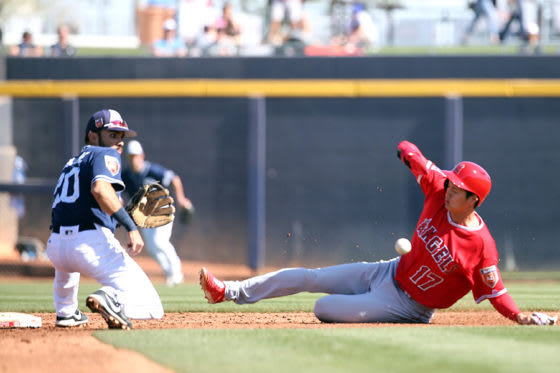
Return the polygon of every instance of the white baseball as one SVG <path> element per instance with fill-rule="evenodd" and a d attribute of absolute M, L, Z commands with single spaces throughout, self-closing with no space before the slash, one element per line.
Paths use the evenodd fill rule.
<path fill-rule="evenodd" d="M 395 243 L 394 247 L 398 254 L 403 255 L 409 253 L 411 249 L 411 242 L 406 238 L 399 238 Z"/>

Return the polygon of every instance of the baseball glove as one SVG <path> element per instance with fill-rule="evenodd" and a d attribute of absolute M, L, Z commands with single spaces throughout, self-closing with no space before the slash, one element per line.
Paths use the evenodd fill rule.
<path fill-rule="evenodd" d="M 530 317 L 532 323 L 536 325 L 555 325 L 558 319 L 558 315 L 553 317 L 541 312 L 533 312 Z"/>
<path fill-rule="evenodd" d="M 173 199 L 169 194 L 169 190 L 158 183 L 143 185 L 134 195 L 128 203 L 125 208 L 138 227 L 143 228 L 155 228 L 173 222 L 175 209 L 173 205 Z"/>

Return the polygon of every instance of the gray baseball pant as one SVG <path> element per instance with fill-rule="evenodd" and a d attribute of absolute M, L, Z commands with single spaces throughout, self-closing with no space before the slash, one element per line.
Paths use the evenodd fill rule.
<path fill-rule="evenodd" d="M 254 303 L 263 299 L 292 295 L 300 292 L 323 293 L 331 294 L 318 299 L 314 308 L 315 315 L 323 322 L 346 322 L 350 323 L 371 322 L 406 323 L 429 323 L 435 310 L 424 306 L 415 301 L 399 287 L 394 279 L 400 256 L 388 261 L 351 263 L 316 269 L 296 268 L 289 268 L 250 278 L 243 281 L 226 281 L 226 291 L 225 298 L 240 304 Z"/>

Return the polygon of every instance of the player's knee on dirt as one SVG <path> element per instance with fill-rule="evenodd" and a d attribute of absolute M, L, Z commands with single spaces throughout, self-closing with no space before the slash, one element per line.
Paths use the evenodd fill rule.
<path fill-rule="evenodd" d="M 314 313 L 321 322 L 330 323 L 364 322 L 363 316 L 356 315 L 347 308 L 344 304 L 340 302 L 340 299 L 336 299 L 337 295 L 327 295 L 317 300 L 314 307 Z"/>
<path fill-rule="evenodd" d="M 324 322 L 334 322 L 337 321 L 332 319 L 332 314 L 330 311 L 330 307 L 328 306 L 328 302 L 325 301 L 325 297 L 322 297 L 317 300 L 314 307 L 314 312 L 315 316 L 321 321 Z"/>
<path fill-rule="evenodd" d="M 375 316 L 371 309 L 368 309 L 368 305 L 364 304 L 359 295 L 350 295 L 332 294 L 321 297 L 317 300 L 314 307 L 314 312 L 317 318 L 323 322 L 346 323 L 360 323 L 377 321 L 377 316 Z"/>

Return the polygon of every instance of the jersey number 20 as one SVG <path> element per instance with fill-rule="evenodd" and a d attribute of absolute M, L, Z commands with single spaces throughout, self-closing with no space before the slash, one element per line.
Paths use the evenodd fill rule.
<path fill-rule="evenodd" d="M 80 167 L 72 167 L 66 172 L 61 174 L 58 180 L 57 185 L 55 189 L 54 201 L 52 207 L 53 208 L 60 202 L 68 203 L 72 203 L 76 201 L 79 197 L 79 175 Z M 71 189 L 73 194 L 69 194 L 69 189 L 70 184 L 73 184 Z"/>

